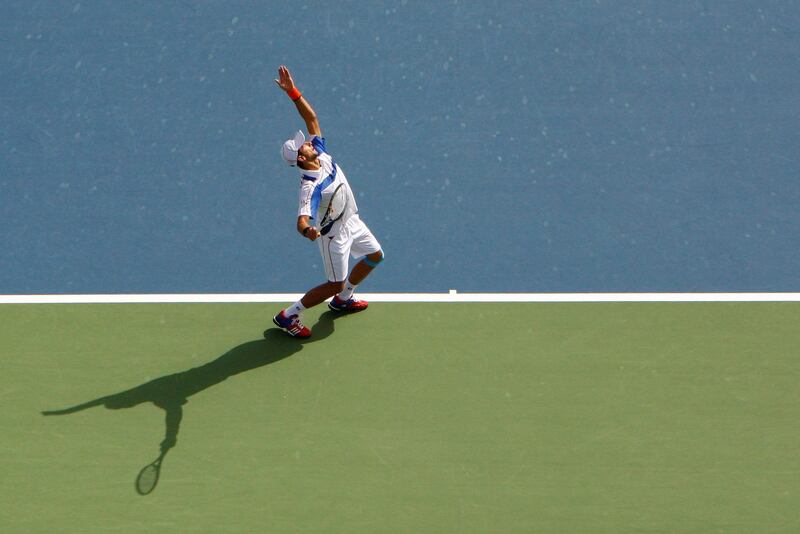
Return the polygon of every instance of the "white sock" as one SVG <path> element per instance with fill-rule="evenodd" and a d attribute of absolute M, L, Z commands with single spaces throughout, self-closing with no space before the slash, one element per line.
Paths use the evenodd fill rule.
<path fill-rule="evenodd" d="M 298 301 L 289 307 L 284 310 L 284 314 L 286 317 L 290 317 L 293 315 L 300 315 L 306 308 L 302 305 L 301 301 Z"/>
<path fill-rule="evenodd" d="M 342 300 L 349 300 L 352 296 L 357 286 L 353 284 L 348 280 L 345 285 L 345 289 L 340 293 L 338 294 L 338 298 Z"/>

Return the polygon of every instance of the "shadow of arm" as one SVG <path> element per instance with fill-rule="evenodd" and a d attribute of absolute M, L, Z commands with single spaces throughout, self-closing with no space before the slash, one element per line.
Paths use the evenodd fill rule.
<path fill-rule="evenodd" d="M 52 410 L 42 411 L 41 413 L 46 416 L 71 414 L 77 412 L 93 407 L 105 404 L 111 397 L 101 397 L 101 398 L 94 400 L 68 408 L 59 410 Z"/>

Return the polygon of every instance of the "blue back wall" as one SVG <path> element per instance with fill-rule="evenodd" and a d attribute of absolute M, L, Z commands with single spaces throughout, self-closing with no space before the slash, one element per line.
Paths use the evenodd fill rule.
<path fill-rule="evenodd" d="M 798 291 L 800 282 L 800 3 L 789 1 L 476 1 L 322 2 L 100 1 L 40 2 L 5 0 L 0 6 L 0 293 L 205 292 L 295 292 L 318 284 L 324 277 L 317 247 L 295 234 L 298 175 L 282 163 L 277 152 L 284 139 L 303 125 L 292 104 L 274 83 L 277 65 L 286 64 L 317 113 L 329 146 L 357 193 L 362 216 L 382 242 L 388 258 L 362 289 L 382 291 Z"/>

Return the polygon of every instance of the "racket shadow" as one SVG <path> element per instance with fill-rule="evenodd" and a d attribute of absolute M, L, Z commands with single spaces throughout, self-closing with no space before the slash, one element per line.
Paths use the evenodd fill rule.
<path fill-rule="evenodd" d="M 113 410 L 131 408 L 148 402 L 165 411 L 165 435 L 160 445 L 160 453 L 156 462 L 149 464 L 140 472 L 136 482 L 137 491 L 143 495 L 148 494 L 155 488 L 163 459 L 169 450 L 175 447 L 183 415 L 183 407 L 192 396 L 218 384 L 235 375 L 263 367 L 285 359 L 301 351 L 304 345 L 323 340 L 334 332 L 333 320 L 337 315 L 333 312 L 324 312 L 313 328 L 314 336 L 305 340 L 299 340 L 288 336 L 279 328 L 271 328 L 265 331 L 263 339 L 245 342 L 231 349 L 214 360 L 203 365 L 181 372 L 163 376 L 126 390 L 63 409 L 42 411 L 45 416 L 67 415 L 98 406 Z M 141 477 L 154 463 L 157 468 L 151 487 L 146 491 L 141 491 Z"/>

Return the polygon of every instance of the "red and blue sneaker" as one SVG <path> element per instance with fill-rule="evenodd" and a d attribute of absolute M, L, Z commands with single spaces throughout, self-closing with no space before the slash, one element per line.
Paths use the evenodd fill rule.
<path fill-rule="evenodd" d="M 368 305 L 366 301 L 351 298 L 347 300 L 340 299 L 337 294 L 328 304 L 329 308 L 334 311 L 352 313 L 359 312 L 367 309 Z"/>
<path fill-rule="evenodd" d="M 298 315 L 286 316 L 283 309 L 279 314 L 273 317 L 273 321 L 275 325 L 287 332 L 290 336 L 303 339 L 311 336 L 311 330 L 302 324 Z"/>

